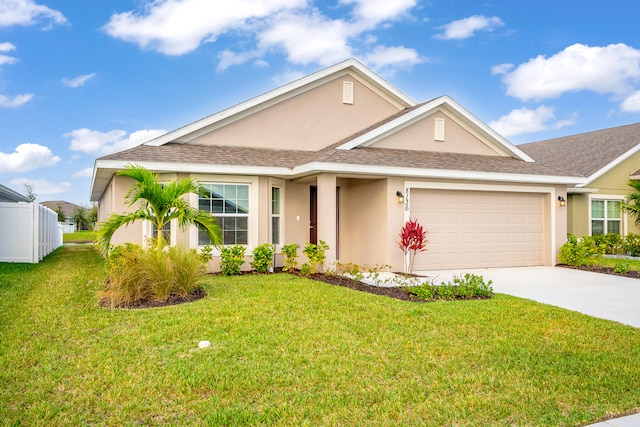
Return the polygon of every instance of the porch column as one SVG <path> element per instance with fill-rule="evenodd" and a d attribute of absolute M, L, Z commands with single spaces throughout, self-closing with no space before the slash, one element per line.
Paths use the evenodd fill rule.
<path fill-rule="evenodd" d="M 332 174 L 322 174 L 317 177 L 317 191 L 318 213 L 317 223 L 318 237 L 318 241 L 323 240 L 329 245 L 329 249 L 326 253 L 326 258 L 325 265 L 329 266 L 336 262 L 337 245 L 336 196 L 336 175 Z"/>

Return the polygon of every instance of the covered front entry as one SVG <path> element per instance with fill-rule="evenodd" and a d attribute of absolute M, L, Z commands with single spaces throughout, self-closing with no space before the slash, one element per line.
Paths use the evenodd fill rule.
<path fill-rule="evenodd" d="M 428 231 L 428 251 L 417 256 L 415 260 L 414 270 L 421 270 L 521 266 L 535 266 L 544 264 L 545 236 L 549 234 L 545 226 L 544 205 L 547 194 L 524 192 L 428 189 L 414 189 L 410 193 L 410 216 L 417 219 Z"/>

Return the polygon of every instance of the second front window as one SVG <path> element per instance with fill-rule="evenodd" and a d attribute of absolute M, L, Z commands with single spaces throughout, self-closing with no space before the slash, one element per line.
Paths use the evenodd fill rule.
<path fill-rule="evenodd" d="M 249 184 L 204 184 L 202 185 L 206 190 L 206 194 L 198 196 L 198 205 L 199 209 L 213 214 L 217 219 L 221 229 L 224 245 L 248 244 L 249 202 Z M 208 237 L 202 231 L 198 231 L 198 237 L 199 245 L 205 245 L 210 243 Z"/>

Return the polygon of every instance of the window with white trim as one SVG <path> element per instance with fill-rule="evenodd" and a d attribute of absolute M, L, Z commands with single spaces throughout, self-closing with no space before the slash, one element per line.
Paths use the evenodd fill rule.
<path fill-rule="evenodd" d="M 607 200 L 591 199 L 591 235 L 595 235 L 612 233 L 617 234 L 622 234 L 622 217 L 619 205 L 619 200 Z"/>
<path fill-rule="evenodd" d="M 271 243 L 276 245 L 280 245 L 281 227 L 281 187 L 271 187 Z"/>
<path fill-rule="evenodd" d="M 212 184 L 202 184 L 206 191 L 205 195 L 199 195 L 198 200 L 198 209 L 211 213 L 216 217 L 220 226 L 224 245 L 248 244 L 249 204 L 249 184 L 236 184 L 214 183 Z M 210 243 L 207 235 L 198 229 L 198 241 L 199 245 L 205 245 Z"/>
<path fill-rule="evenodd" d="M 162 231 L 162 235 L 165 243 L 170 244 L 171 244 L 171 222 L 168 222 L 163 226 Z M 158 237 L 158 231 L 156 227 L 152 225 L 151 227 L 152 229 L 152 237 L 155 239 L 159 238 Z"/>

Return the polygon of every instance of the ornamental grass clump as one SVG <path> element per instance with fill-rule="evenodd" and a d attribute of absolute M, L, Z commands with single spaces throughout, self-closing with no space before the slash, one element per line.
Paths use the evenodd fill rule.
<path fill-rule="evenodd" d="M 200 280 L 206 273 L 206 269 L 200 255 L 193 249 L 189 249 L 178 246 L 174 247 L 165 246 L 159 253 L 155 248 L 146 250 L 139 245 L 127 243 L 112 249 L 107 261 L 107 278 L 104 288 L 99 293 L 100 300 L 102 305 L 112 307 L 126 307 L 142 302 L 162 303 L 173 297 L 185 297 L 198 289 Z"/>
<path fill-rule="evenodd" d="M 412 274 L 415 257 L 418 252 L 425 252 L 428 241 L 426 237 L 427 231 L 415 220 L 409 219 L 402 228 L 400 234 L 400 240 L 398 243 L 400 248 L 404 254 L 404 272 L 408 274 Z"/>

